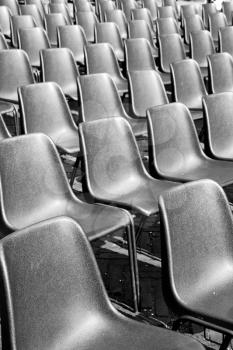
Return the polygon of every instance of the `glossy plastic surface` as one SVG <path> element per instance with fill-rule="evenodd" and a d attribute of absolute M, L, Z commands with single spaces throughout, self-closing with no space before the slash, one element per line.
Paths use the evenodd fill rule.
<path fill-rule="evenodd" d="M 222 27 L 226 27 L 228 24 L 227 25 L 227 20 L 225 14 L 221 12 L 217 12 L 209 16 L 209 29 L 214 41 L 217 43 L 218 43 L 218 33 L 220 28 Z"/>
<path fill-rule="evenodd" d="M 186 58 L 185 50 L 183 42 L 180 35 L 175 33 L 175 34 L 162 35 L 158 37 L 159 53 L 159 59 L 161 70 L 166 73 L 170 73 L 170 64 L 174 62 L 182 60 Z"/>
<path fill-rule="evenodd" d="M 57 27 L 59 26 L 63 26 L 67 24 L 67 22 L 63 14 L 59 13 L 55 13 L 51 14 L 46 14 L 45 17 L 45 26 L 51 46 L 53 46 L 57 47 L 58 44 L 57 39 Z"/>
<path fill-rule="evenodd" d="M 133 20 L 145 20 L 149 27 L 152 32 L 154 31 L 154 29 L 152 17 L 149 10 L 146 8 L 140 8 L 138 9 L 133 9 L 131 12 L 131 16 Z"/>
<path fill-rule="evenodd" d="M 219 33 L 219 51 L 222 52 L 227 52 L 233 56 L 233 26 L 226 26 L 228 27 L 224 27 L 220 28 Z"/>
<path fill-rule="evenodd" d="M 201 31 L 197 31 L 190 33 L 190 46 L 191 58 L 198 62 L 199 65 L 203 74 L 207 76 L 208 75 L 208 71 L 207 66 L 208 68 L 207 56 L 216 53 L 214 44 L 213 39 L 209 31 L 205 30 L 199 30 Z"/>
<path fill-rule="evenodd" d="M 10 23 L 11 13 L 9 7 L 5 6 L 0 6 L 0 21 L 1 29 L 2 33 L 8 38 L 11 38 L 11 30 Z"/>
<path fill-rule="evenodd" d="M 227 19 L 227 22 L 229 26 L 232 26 L 232 17 L 233 7 L 233 3 L 230 1 L 223 1 L 222 4 L 222 8 L 223 12 L 225 15 Z"/>
<path fill-rule="evenodd" d="M 105 17 L 107 22 L 113 22 L 118 26 L 121 38 L 123 39 L 127 39 L 128 35 L 127 28 L 127 21 L 125 15 L 123 11 L 119 9 L 115 9 L 115 10 L 106 11 L 105 13 Z"/>
<path fill-rule="evenodd" d="M 72 24 L 72 20 L 69 13 L 69 10 L 66 4 L 62 3 L 52 3 L 48 4 L 48 9 L 49 13 L 60 13 L 65 17 L 67 24 L 71 25 Z"/>
<path fill-rule="evenodd" d="M 0 0 L 0 6 L 7 6 L 10 10 L 12 15 L 18 15 L 20 14 L 19 9 L 18 1 L 16 0 Z"/>
<path fill-rule="evenodd" d="M 13 47 L 17 48 L 18 47 L 18 43 L 17 32 L 20 28 L 31 28 L 36 27 L 36 23 L 34 19 L 31 15 L 16 15 L 11 17 L 11 39 Z"/>
<path fill-rule="evenodd" d="M 78 25 L 79 24 L 83 28 L 88 42 L 94 42 L 95 40 L 95 26 L 98 21 L 98 20 L 96 16 L 93 12 L 85 12 L 77 11 L 76 16 Z"/>
<path fill-rule="evenodd" d="M 126 65 L 127 71 L 132 71 L 149 70 L 157 70 L 157 67 L 155 65 L 155 61 L 153 57 L 151 47 L 147 39 L 143 38 L 134 38 L 132 39 L 126 39 L 125 43 Z"/>
<path fill-rule="evenodd" d="M 154 21 L 157 19 L 157 6 L 158 6 L 156 1 L 154 0 L 143 0 L 142 3 L 144 8 L 147 8 L 150 12 L 153 22 Z"/>
<path fill-rule="evenodd" d="M 208 56 L 209 73 L 210 81 L 210 86 L 212 93 L 216 93 L 229 91 L 233 91 L 233 59 L 232 57 L 229 53 L 225 52 L 221 52 L 223 53 L 219 53 Z"/>
<path fill-rule="evenodd" d="M 180 34 L 178 26 L 176 20 L 172 17 L 169 17 L 165 18 L 158 18 L 156 22 L 157 24 L 157 31 L 158 35 L 174 34 L 175 33 Z"/>
<path fill-rule="evenodd" d="M 36 23 L 36 26 L 38 26 L 42 28 L 44 28 L 44 21 L 40 11 L 36 4 L 28 4 L 26 5 L 21 5 L 20 7 L 20 11 L 22 15 L 31 15 L 34 19 Z"/>
<path fill-rule="evenodd" d="M 41 15 L 43 19 L 45 15 L 45 10 L 42 0 L 25 0 L 25 2 L 27 5 L 34 4 L 37 6 L 41 14 Z"/>
<path fill-rule="evenodd" d="M 194 15 L 190 17 L 184 18 L 184 33 L 185 43 L 188 44 L 189 44 L 190 40 L 190 33 L 201 30 L 205 30 L 204 25 L 202 18 L 197 14 Z"/>
<path fill-rule="evenodd" d="M 129 38 L 144 38 L 148 40 L 151 46 L 152 53 L 154 57 L 158 57 L 158 50 L 156 46 L 154 44 L 153 37 L 150 29 L 146 21 L 142 20 L 132 20 L 134 21 L 129 21 L 128 27 L 129 33 Z"/>

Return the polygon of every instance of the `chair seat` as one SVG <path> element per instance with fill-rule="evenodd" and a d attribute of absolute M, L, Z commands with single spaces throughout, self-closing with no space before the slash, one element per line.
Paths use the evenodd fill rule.
<path fill-rule="evenodd" d="M 132 129 L 135 136 L 146 135 L 147 135 L 147 123 L 145 118 L 141 117 L 140 119 L 132 118 L 126 120 L 128 120 L 130 124 Z"/>
<path fill-rule="evenodd" d="M 114 76 L 112 77 L 115 83 L 120 94 L 122 94 L 128 92 L 128 81 L 125 79 L 120 77 Z"/>
<path fill-rule="evenodd" d="M 203 112 L 202 108 L 198 108 L 194 109 L 195 108 L 189 108 L 189 109 L 191 113 L 192 119 L 195 120 L 203 118 Z"/>

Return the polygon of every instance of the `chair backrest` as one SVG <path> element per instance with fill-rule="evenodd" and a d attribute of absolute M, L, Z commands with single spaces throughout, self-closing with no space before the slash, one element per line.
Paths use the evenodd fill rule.
<path fill-rule="evenodd" d="M 144 70 L 140 71 L 132 71 L 128 73 L 129 79 L 130 92 L 131 100 L 131 104 L 132 110 L 134 115 L 138 117 L 145 117 L 147 109 L 153 106 L 160 105 L 168 103 L 168 100 L 163 83 L 160 77 L 159 73 L 153 70 Z"/>
<path fill-rule="evenodd" d="M 43 0 L 25 0 L 25 3 L 28 5 L 35 4 L 39 10 L 41 14 L 42 18 L 44 18 L 45 14 L 45 10 L 44 5 L 42 1 Z"/>
<path fill-rule="evenodd" d="M 131 12 L 131 16 L 132 20 L 145 20 L 149 27 L 152 32 L 153 30 L 153 21 L 150 12 L 147 8 L 141 8 L 137 9 L 133 9 Z"/>
<path fill-rule="evenodd" d="M 129 33 L 129 38 L 144 38 L 148 40 L 152 48 L 154 46 L 152 34 L 148 25 L 145 20 L 132 20 L 134 21 L 129 21 L 128 27 Z"/>
<path fill-rule="evenodd" d="M 158 18 L 164 18 L 171 17 L 175 19 L 175 12 L 173 7 L 171 6 L 161 6 L 163 7 L 158 7 Z"/>
<path fill-rule="evenodd" d="M 219 37 L 218 36 L 219 29 L 222 27 L 226 27 L 228 24 L 227 25 L 227 20 L 225 14 L 221 12 L 216 12 L 218 13 L 211 14 L 209 17 L 209 26 L 210 32 L 212 35 L 214 41 L 218 41 Z"/>
<path fill-rule="evenodd" d="M 203 21 L 199 14 L 195 14 L 194 16 L 188 17 L 184 19 L 184 35 L 185 41 L 188 45 L 190 42 L 190 33 L 205 29 Z"/>
<path fill-rule="evenodd" d="M 84 48 L 87 44 L 87 40 L 83 29 L 80 25 L 68 25 L 64 26 L 59 26 L 58 29 L 58 45 L 59 47 L 68 48 L 71 50 L 74 56 L 75 60 L 78 64 L 84 65 Z"/>
<path fill-rule="evenodd" d="M 9 7 L 5 6 L 0 6 L 0 24 L 2 33 L 6 36 L 6 37 L 11 38 L 11 30 L 10 23 L 11 13 Z"/>
<path fill-rule="evenodd" d="M 177 61 L 182 60 L 186 58 L 186 55 L 184 45 L 180 35 L 175 33 L 176 34 L 171 34 L 159 36 L 158 40 L 159 48 L 159 56 L 160 66 L 162 71 L 168 73 L 170 73 L 170 64 Z"/>
<path fill-rule="evenodd" d="M 202 96 L 207 94 L 203 79 L 202 78 L 201 72 L 197 62 L 192 59 L 185 59 L 187 60 L 178 61 L 171 64 L 171 70 L 173 85 L 174 95 L 175 101 L 181 102 L 185 104 L 189 108 L 198 109 L 202 108 Z"/>
<path fill-rule="evenodd" d="M 216 53 L 214 44 L 213 39 L 209 31 L 205 30 L 199 30 L 201 31 L 191 32 L 190 35 L 190 46 L 191 58 L 197 61 L 200 67 L 207 67 L 208 65 L 207 60 L 207 56 Z"/>
<path fill-rule="evenodd" d="M 57 27 L 59 26 L 63 26 L 67 24 L 67 22 L 63 14 L 59 13 L 55 13 L 51 14 L 46 14 L 45 17 L 45 26 L 51 46 L 57 46 L 58 42 L 57 41 Z"/>
<path fill-rule="evenodd" d="M 78 69 L 73 55 L 69 49 L 65 48 L 56 48 L 52 49 L 40 50 L 40 55 L 42 74 L 42 81 L 52 81 L 57 83 L 62 89 L 65 95 L 70 96 L 73 92 L 77 90 L 77 84 L 76 80 L 79 75 Z"/>
<path fill-rule="evenodd" d="M 104 73 L 94 74 L 80 76 L 78 80 L 79 96 L 80 96 L 81 112 L 80 117 L 83 122 L 99 119 L 111 117 L 128 117 L 125 111 L 120 97 L 116 86 L 112 78 L 108 74 Z"/>
<path fill-rule="evenodd" d="M 17 0 L 0 0 L 0 6 L 7 6 L 10 10 L 12 15 L 18 15 L 20 14 L 18 2 Z"/>
<path fill-rule="evenodd" d="M 6 39 L 3 33 L 1 31 L 0 33 L 0 50 L 5 49 L 9 49 L 9 47 Z"/>
<path fill-rule="evenodd" d="M 127 71 L 154 70 L 152 69 L 156 70 L 155 62 L 152 54 L 151 47 L 147 39 L 143 38 L 136 38 L 134 39 L 127 39 L 125 42 L 126 67 Z"/>
<path fill-rule="evenodd" d="M 86 0 L 75 0 L 73 1 L 74 7 L 74 9 L 75 13 L 80 12 L 93 12 L 93 10 L 92 6 L 90 2 Z"/>
<path fill-rule="evenodd" d="M 62 343 L 66 347 L 72 344 L 78 344 L 82 346 L 88 342 L 90 335 L 89 326 L 84 330 L 86 324 L 91 325 L 95 328 L 102 322 L 103 314 L 109 315 L 113 312 L 104 287 L 93 253 L 85 235 L 80 226 L 74 221 L 67 217 L 61 217 L 38 224 L 6 237 L 1 243 L 0 250 L 1 286 L 1 295 L 6 297 L 2 300 L 3 311 L 1 316 L 4 330 L 2 335 L 4 343 L 8 344 L 8 349 L 16 348 L 25 350 L 38 349 L 47 349 L 58 346 Z"/>
<path fill-rule="evenodd" d="M 162 6 L 172 6 L 175 12 L 176 18 L 179 19 L 180 17 L 180 7 L 178 7 L 177 2 L 176 0 L 163 0 L 162 2 Z"/>
<path fill-rule="evenodd" d="M 127 21 L 125 15 L 123 11 L 119 9 L 115 9 L 115 10 L 106 11 L 105 14 L 105 18 L 107 22 L 113 22 L 118 26 L 120 34 L 122 39 L 127 39 L 128 35 L 127 28 Z"/>
<path fill-rule="evenodd" d="M 1 141 L 7 138 L 11 137 L 11 136 L 7 128 L 2 116 L 0 114 L 0 141 Z"/>
<path fill-rule="evenodd" d="M 36 25 L 42 28 L 44 28 L 44 21 L 40 11 L 36 4 L 32 4 L 28 5 L 21 5 L 20 7 L 20 11 L 22 15 L 31 15 L 34 19 L 36 23 Z"/>
<path fill-rule="evenodd" d="M 39 27 L 34 27 L 36 28 L 20 28 L 18 32 L 18 36 L 19 48 L 23 50 L 28 54 L 29 60 L 32 66 L 39 67 L 40 65 L 40 58 L 39 53 L 41 49 L 45 49 L 50 48 L 50 43 L 47 34 L 44 29 L 43 29 Z"/>
<path fill-rule="evenodd" d="M 222 4 L 222 9 L 224 14 L 225 14 L 228 24 L 229 25 L 231 26 L 232 24 L 232 17 L 233 7 L 233 3 L 230 1 L 223 1 Z"/>
<path fill-rule="evenodd" d="M 22 119 L 22 131 L 25 133 L 34 133 L 41 132 L 51 137 L 55 144 L 59 144 L 59 139 L 63 138 L 65 133 L 72 129 L 76 129 L 67 101 L 60 87 L 55 82 L 47 82 L 43 83 L 33 84 L 21 87 L 18 91 L 19 97 L 19 103 Z"/>
<path fill-rule="evenodd" d="M 233 26 L 226 26 L 228 27 L 223 27 L 219 29 L 219 51 L 222 52 L 227 52 L 233 56 Z"/>
<path fill-rule="evenodd" d="M 180 32 L 177 23 L 175 19 L 171 17 L 166 17 L 168 18 L 158 18 L 156 22 L 157 26 L 157 32 L 158 36 L 160 35 L 173 34 L 175 33 L 180 34 Z"/>
<path fill-rule="evenodd" d="M 233 120 L 232 116 L 233 104 L 233 92 L 225 92 L 211 95 L 204 97 L 203 102 L 203 108 L 206 128 L 205 129 L 205 135 L 204 139 L 205 143 L 205 152 L 212 157 L 222 159 L 228 159 L 232 160 L 233 154 L 232 155 L 233 143 Z"/>
<path fill-rule="evenodd" d="M 95 32 L 96 42 L 99 43 L 107 43 L 111 44 L 117 57 L 119 61 L 124 61 L 124 51 L 123 44 L 118 27 L 114 22 L 105 22 L 103 23 L 97 23 L 95 28 Z"/>
<path fill-rule="evenodd" d="M 163 235 L 161 235 L 163 256 L 162 261 L 162 272 L 164 288 L 164 295 L 170 307 L 178 314 L 187 312 L 184 305 L 200 305 L 199 300 L 208 299 L 208 295 L 214 297 L 216 285 L 220 286 L 231 279 L 232 255 L 232 231 L 233 227 L 231 211 L 227 200 L 222 188 L 217 183 L 210 180 L 201 180 L 182 185 L 164 193 L 159 200 L 159 205 L 163 230 Z"/>
<path fill-rule="evenodd" d="M 148 9 L 149 10 L 153 21 L 155 21 L 157 18 L 157 4 L 156 0 L 143 0 L 142 5 L 143 3 L 143 7 Z"/>
<path fill-rule="evenodd" d="M 31 15 L 16 15 L 11 17 L 11 34 L 12 44 L 14 47 L 18 47 L 18 39 L 17 34 L 19 29 L 22 28 L 31 28 L 36 27 L 36 23 L 34 19 Z"/>
<path fill-rule="evenodd" d="M 89 192 L 96 198 L 101 197 L 103 192 L 109 196 L 117 196 L 129 186 L 130 190 L 138 189 L 140 176 L 145 174 L 145 169 L 142 162 L 137 144 L 131 128 L 128 122 L 123 118 L 114 117 L 110 118 L 101 119 L 89 122 L 81 123 L 79 129 L 84 158 L 87 184 Z"/>
<path fill-rule="evenodd" d="M 14 137 L 2 141 L 0 149 L 1 161 L 0 167 L 1 183 L 1 199 L 0 212 L 1 232 L 8 234 L 14 231 L 31 225 L 38 222 L 57 216 L 64 215 L 66 203 L 73 196 L 59 155 L 54 144 L 50 138 L 44 134 L 33 133 L 24 136 Z M 14 187 L 14 191 L 10 190 Z"/>
<path fill-rule="evenodd" d="M 95 26 L 98 21 L 97 17 L 96 16 L 93 12 L 85 12 L 77 11 L 76 14 L 76 23 L 80 25 L 83 29 L 84 31 L 88 42 L 94 42 L 95 40 Z"/>
<path fill-rule="evenodd" d="M 197 12 L 195 4 L 192 3 L 192 4 L 181 5 L 181 10 L 180 8 L 181 16 L 181 23 L 184 27 L 184 20 L 189 17 L 196 16 L 194 15 L 198 13 Z"/>
<path fill-rule="evenodd" d="M 208 61 L 209 69 L 210 88 L 212 92 L 212 93 L 216 93 L 229 91 L 233 91 L 233 60 L 232 56 L 228 53 L 226 52 L 221 52 L 223 53 L 218 53 L 211 55 L 207 57 Z"/>
<path fill-rule="evenodd" d="M 34 83 L 34 79 L 27 54 L 22 50 L 13 49 L 11 50 L 0 50 L 0 77 L 1 75 L 0 84 L 0 98 L 11 101 L 17 104 L 18 103 L 17 88 L 21 86 Z"/>
<path fill-rule="evenodd" d="M 114 1 L 110 0 L 106 1 L 104 1 L 99 3 L 99 12 L 100 22 L 104 22 L 105 18 L 105 15 L 107 11 L 111 11 L 116 9 L 116 5 Z"/>
<path fill-rule="evenodd" d="M 148 121 L 149 149 L 149 163 L 150 173 L 157 177 L 164 178 L 170 177 L 174 180 L 173 176 L 178 172 L 181 178 L 184 172 L 191 168 L 192 169 L 199 165 L 200 161 L 203 157 L 202 151 L 198 139 L 194 124 L 189 109 L 183 104 L 178 102 L 150 108 L 147 112 Z"/>
<path fill-rule="evenodd" d="M 72 24 L 72 19 L 71 19 L 67 5 L 63 3 L 49 3 L 48 6 L 49 13 L 60 13 L 65 17 L 67 24 Z"/>
<path fill-rule="evenodd" d="M 124 12 L 127 19 L 128 20 L 130 20 L 131 16 L 131 10 L 136 8 L 138 7 L 136 1 L 134 0 L 120 0 L 120 4 L 121 8 Z"/>
<path fill-rule="evenodd" d="M 204 3 L 206 4 L 202 4 L 202 13 L 204 24 L 206 28 L 209 28 L 209 16 L 212 14 L 217 13 L 217 11 L 215 3 Z"/>

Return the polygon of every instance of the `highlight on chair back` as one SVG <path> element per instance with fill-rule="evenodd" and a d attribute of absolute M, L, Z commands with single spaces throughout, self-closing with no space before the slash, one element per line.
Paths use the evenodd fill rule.
<path fill-rule="evenodd" d="M 212 93 L 216 93 L 229 91 L 233 91 L 233 58 L 229 53 L 225 52 L 220 52 L 222 53 L 216 53 L 207 57 L 209 70 L 209 77 L 210 89 Z"/>

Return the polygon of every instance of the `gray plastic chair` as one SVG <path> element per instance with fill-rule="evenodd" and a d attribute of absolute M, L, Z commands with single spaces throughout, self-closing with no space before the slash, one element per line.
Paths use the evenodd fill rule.
<path fill-rule="evenodd" d="M 155 28 L 154 26 L 152 17 L 149 10 L 146 8 L 139 8 L 137 9 L 132 9 L 131 12 L 131 16 L 132 20 L 144 20 L 148 25 L 151 31 L 153 36 L 155 36 Z"/>
<path fill-rule="evenodd" d="M 202 4 L 202 16 L 204 24 L 206 29 L 209 29 L 209 16 L 213 14 L 217 13 L 217 11 L 215 3 L 204 3 L 206 4 Z"/>
<path fill-rule="evenodd" d="M 209 16 L 209 29 L 214 41 L 218 48 L 219 36 L 219 29 L 228 25 L 226 17 L 224 13 L 218 12 Z"/>
<path fill-rule="evenodd" d="M 208 61 L 209 69 L 209 74 L 210 88 L 212 93 L 216 93 L 229 91 L 233 91 L 233 58 L 230 54 L 226 52 L 221 52 L 223 53 L 218 53 L 211 55 L 207 57 Z"/>
<path fill-rule="evenodd" d="M 105 15 L 107 11 L 112 11 L 116 9 L 116 6 L 115 1 L 109 0 L 107 1 L 103 1 L 99 3 L 99 14 L 100 22 L 104 22 L 105 20 Z"/>
<path fill-rule="evenodd" d="M 87 44 L 87 40 L 84 31 L 82 27 L 78 25 L 68 25 L 64 26 L 59 26 L 58 29 L 58 45 L 59 47 L 68 48 L 71 50 L 74 56 L 75 60 L 77 64 L 83 66 L 85 65 L 84 54 L 84 48 L 85 48 Z"/>
<path fill-rule="evenodd" d="M 233 56 L 233 26 L 226 26 L 228 27 L 224 27 L 220 28 L 219 33 L 219 51 L 222 52 L 227 52 Z"/>
<path fill-rule="evenodd" d="M 106 73 L 100 74 L 94 74 L 83 76 L 78 79 L 78 84 L 81 108 L 80 117 L 83 122 L 85 122 L 105 118 L 118 117 L 122 117 L 126 119 L 130 124 L 132 128 L 133 132 L 135 136 L 142 136 L 147 135 L 147 130 L 145 120 L 141 119 L 131 118 L 126 112 L 124 108 L 120 97 L 118 92 L 117 87 L 112 78 Z"/>
<path fill-rule="evenodd" d="M 44 29 L 43 29 L 39 27 L 34 27 L 36 28 L 20 28 L 18 32 L 18 36 L 19 48 L 25 51 L 28 55 L 30 63 L 33 67 L 35 67 L 39 68 L 40 66 L 40 58 L 39 54 L 40 50 L 50 48 L 50 43 L 47 34 Z"/>
<path fill-rule="evenodd" d="M 180 31 L 177 23 L 175 19 L 171 17 L 166 17 L 168 18 L 158 18 L 156 22 L 157 26 L 157 32 L 158 36 L 162 35 L 173 34 L 175 33 L 180 34 Z"/>
<path fill-rule="evenodd" d="M 203 100 L 203 108 L 205 120 L 205 125 L 206 125 L 204 138 L 205 144 L 205 151 L 211 158 L 233 161 L 233 135 L 232 131 L 233 119 L 232 115 L 233 105 L 233 92 L 225 92 L 206 96 Z"/>
<path fill-rule="evenodd" d="M 41 50 L 40 53 L 42 82 L 47 82 L 52 81 L 57 83 L 61 87 L 63 92 L 67 98 L 72 100 L 77 101 L 78 98 L 77 93 L 77 84 L 76 80 L 79 75 L 79 72 L 73 55 L 71 51 L 67 48 L 55 48 L 51 49 Z"/>
<path fill-rule="evenodd" d="M 98 44 L 87 45 L 84 51 L 85 53 L 85 58 L 86 64 L 87 74 L 108 73 L 114 81 L 120 94 L 123 95 L 128 92 L 128 83 L 127 79 L 123 77 L 115 54 L 113 49 L 110 44 L 106 43 L 96 43 Z"/>
<path fill-rule="evenodd" d="M 223 1 L 222 4 L 222 8 L 223 12 L 225 15 L 226 16 L 228 25 L 232 26 L 232 19 L 233 5 L 231 1 Z"/>
<path fill-rule="evenodd" d="M 11 28 L 10 23 L 11 13 L 9 7 L 5 6 L 0 6 L 0 22 L 1 30 L 4 35 L 7 39 L 11 39 Z"/>
<path fill-rule="evenodd" d="M 175 19 L 176 19 L 175 11 L 173 7 L 171 6 L 160 6 L 162 7 L 158 7 L 158 18 L 164 18 L 171 17 Z"/>
<path fill-rule="evenodd" d="M 198 15 L 196 7 L 194 3 L 190 3 L 192 4 L 188 4 L 182 5 L 180 6 L 181 22 L 181 26 L 184 27 L 184 20 L 187 18 L 195 16 L 197 13 Z"/>
<path fill-rule="evenodd" d="M 113 47 L 115 55 L 119 61 L 120 62 L 124 62 L 124 49 L 123 44 L 118 27 L 115 23 L 111 22 L 106 22 L 102 23 L 97 23 L 95 29 L 95 33 L 96 43 L 109 43 Z"/>
<path fill-rule="evenodd" d="M 72 20 L 70 16 L 68 6 L 63 3 L 49 3 L 48 5 L 48 9 L 49 13 L 53 14 L 54 13 L 60 13 L 65 17 L 66 21 L 66 23 L 70 25 L 72 24 Z"/>
<path fill-rule="evenodd" d="M 153 56 L 156 57 L 158 57 L 158 49 L 155 45 L 154 43 L 152 34 L 148 25 L 144 20 L 134 20 L 129 22 L 128 24 L 129 38 L 144 38 L 148 40 L 150 44 Z"/>
<path fill-rule="evenodd" d="M 81 12 L 93 12 L 94 10 L 94 9 L 89 1 L 85 0 L 75 0 L 73 1 L 74 9 L 74 13 Z"/>
<path fill-rule="evenodd" d="M 168 99 L 166 93 L 162 80 L 159 73 L 153 70 L 144 70 L 140 71 L 132 71 L 128 73 L 129 79 L 129 83 L 131 102 L 132 114 L 136 117 L 145 117 L 147 109 L 153 106 L 160 105 L 168 103 Z"/>
<path fill-rule="evenodd" d="M 44 5 L 42 1 L 43 0 L 25 0 L 25 3 L 28 5 L 35 4 L 39 10 L 43 19 L 44 19 L 46 13 L 45 10 Z"/>
<path fill-rule="evenodd" d="M 198 31 L 203 30 L 205 29 L 203 21 L 200 15 L 196 14 L 190 17 L 184 18 L 184 39 L 186 44 L 189 44 L 190 42 L 190 33 Z"/>
<path fill-rule="evenodd" d="M 194 120 L 203 118 L 202 107 L 202 97 L 208 94 L 207 93 L 198 63 L 192 59 L 187 59 L 185 60 L 178 61 L 171 64 L 171 71 L 173 84 L 174 98 L 175 101 L 184 103 L 190 110 Z"/>
<path fill-rule="evenodd" d="M 57 27 L 59 26 L 63 26 L 67 24 L 67 22 L 63 14 L 59 13 L 55 13 L 51 14 L 46 14 L 45 17 L 45 26 L 51 46 L 56 47 L 57 47 L 58 43 L 57 38 Z"/>
<path fill-rule="evenodd" d="M 127 26 L 127 21 L 125 15 L 123 11 L 119 9 L 115 9 L 115 10 L 106 11 L 105 14 L 105 18 L 107 22 L 113 22 L 117 25 L 122 39 L 127 39 L 128 35 Z"/>
<path fill-rule="evenodd" d="M 157 17 L 157 2 L 154 0 L 143 0 L 142 3 L 143 7 L 148 9 L 149 10 L 153 21 L 156 21 Z"/>
<path fill-rule="evenodd" d="M 98 24 L 98 20 L 96 16 L 93 12 L 84 12 L 78 11 L 76 14 L 76 23 L 80 25 L 83 29 L 84 31 L 88 42 L 94 42 L 95 40 L 95 26 L 97 22 Z"/>
<path fill-rule="evenodd" d="M 194 123 L 190 112 L 184 104 L 180 103 L 171 103 L 169 104 L 149 109 L 147 113 L 148 117 L 148 135 L 150 135 L 149 142 L 150 147 L 149 156 L 149 165 L 150 173 L 155 177 L 172 181 L 176 181 L 185 182 L 208 178 L 218 182 L 223 187 L 233 183 L 233 162 L 214 160 L 205 155 L 200 145 Z"/>
<path fill-rule="evenodd" d="M 1 287 L 2 303 L 1 321 L 3 325 L 2 337 L 4 344 L 8 344 L 8 349 L 12 348 L 9 344 L 17 344 L 19 350 L 47 349 L 52 345 L 58 348 L 62 342 L 65 349 L 70 350 L 80 347 L 87 350 L 94 348 L 98 350 L 116 350 L 119 346 L 123 349 L 134 350 L 139 350 L 146 345 L 146 350 L 152 350 L 157 344 L 165 350 L 179 350 L 186 348 L 193 350 L 203 350 L 202 344 L 191 338 L 174 332 L 138 322 L 124 316 L 113 307 L 108 297 L 92 250 L 81 227 L 68 217 L 49 220 L 8 236 L 1 242 L 0 251 Z M 93 326 L 86 328 L 87 324 Z"/>
<path fill-rule="evenodd" d="M 29 15 L 33 17 L 35 21 L 36 25 L 44 29 L 45 25 L 44 20 L 39 9 L 36 4 L 28 4 L 26 5 L 20 5 L 20 9 L 21 15 Z"/>
<path fill-rule="evenodd" d="M 138 8 L 137 2 L 134 0 L 120 0 L 120 7 L 123 11 L 124 12 L 127 19 L 129 21 L 131 17 L 131 10 L 137 8 Z"/>
<path fill-rule="evenodd" d="M 177 18 L 179 21 L 180 17 L 180 7 L 178 6 L 178 2 L 175 0 L 162 0 L 162 6 L 172 6 L 174 10 L 176 16 L 176 20 Z"/>
<path fill-rule="evenodd" d="M 12 46 L 16 48 L 18 48 L 18 40 L 17 33 L 20 28 L 32 28 L 36 27 L 36 23 L 34 19 L 31 15 L 17 15 L 11 17 L 11 38 Z"/>
<path fill-rule="evenodd" d="M 179 328 L 180 324 L 186 321 L 195 323 L 223 334 L 223 341 L 220 347 L 221 350 L 227 349 L 233 335 L 232 330 L 233 321 L 232 316 L 229 312 L 232 308 L 232 256 L 232 230 L 233 226 L 231 210 L 224 193 L 220 186 L 211 180 L 202 180 L 183 185 L 165 193 L 159 198 L 159 203 L 163 232 L 161 247 L 164 253 L 164 258 L 162 266 L 162 275 L 165 297 L 170 307 L 178 317 L 173 329 Z"/>
<path fill-rule="evenodd" d="M 125 42 L 125 47 L 126 67 L 127 71 L 153 70 L 157 70 L 157 68 L 155 64 L 155 61 L 152 54 L 151 47 L 147 39 L 143 38 L 135 38 L 133 39 L 127 39 Z"/>
<path fill-rule="evenodd" d="M 0 6 L 7 6 L 9 8 L 12 15 L 20 15 L 19 7 L 18 2 L 17 0 L 0 0 Z"/>

